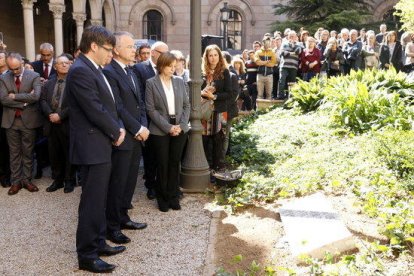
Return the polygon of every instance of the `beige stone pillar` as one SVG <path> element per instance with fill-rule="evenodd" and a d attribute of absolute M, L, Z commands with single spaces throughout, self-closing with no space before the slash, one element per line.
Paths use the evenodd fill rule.
<path fill-rule="evenodd" d="M 64 49 L 63 48 L 63 32 L 62 15 L 65 10 L 65 5 L 56 3 L 54 4 L 50 3 L 49 6 L 50 11 L 52 11 L 54 19 L 54 24 L 55 44 L 55 53 L 57 56 L 63 53 Z"/>
<path fill-rule="evenodd" d="M 103 20 L 99 19 L 91 19 L 90 21 L 92 25 L 97 26 L 102 26 L 103 22 Z"/>
<path fill-rule="evenodd" d="M 35 39 L 34 30 L 33 9 L 33 3 L 37 1 L 38 0 L 22 0 L 23 14 L 24 25 L 25 43 L 26 57 L 31 61 L 35 61 Z"/>
<path fill-rule="evenodd" d="M 85 13 L 73 12 L 72 15 L 73 15 L 73 19 L 76 21 L 77 31 L 77 46 L 79 46 L 81 39 L 84 27 L 84 22 L 86 19 L 86 15 Z"/>

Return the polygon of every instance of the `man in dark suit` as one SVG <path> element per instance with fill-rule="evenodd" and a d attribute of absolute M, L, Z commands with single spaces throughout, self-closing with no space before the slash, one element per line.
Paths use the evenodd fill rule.
<path fill-rule="evenodd" d="M 40 60 L 31 63 L 34 70 L 36 72 L 40 75 L 42 84 L 46 81 L 51 77 L 56 74 L 56 70 L 53 65 L 54 61 L 54 50 L 53 46 L 49 43 L 42 43 L 39 50 L 40 54 Z"/>
<path fill-rule="evenodd" d="M 107 192 L 111 171 L 111 163 L 112 145 L 117 146 L 121 145 L 125 137 L 125 132 L 122 123 L 118 117 L 114 94 L 101 68 L 111 60 L 113 47 L 115 43 L 115 38 L 111 32 L 101 26 L 90 26 L 84 30 L 80 44 L 81 53 L 72 66 L 67 77 L 66 97 L 69 108 L 70 142 L 70 161 L 74 164 L 81 166 L 82 184 L 82 192 L 79 205 L 78 226 L 76 236 L 76 243 L 79 265 L 79 269 L 100 273 L 113 271 L 115 266 L 107 263 L 100 259 L 99 256 L 117 254 L 126 250 L 124 246 L 111 247 L 106 242 L 106 218 L 105 213 Z"/>
<path fill-rule="evenodd" d="M 42 43 L 39 50 L 40 54 L 40 60 L 36 61 L 31 64 L 35 72 L 39 74 L 42 85 L 44 85 L 49 78 L 56 75 L 56 71 L 54 67 L 54 50 L 53 46 L 49 43 Z M 40 127 L 37 131 L 37 135 L 34 152 L 35 150 L 36 164 L 37 162 L 35 179 L 41 178 L 43 174 L 43 168 L 49 164 L 48 142 L 47 138 L 43 136 L 43 131 Z"/>
<path fill-rule="evenodd" d="M 113 242 L 119 244 L 131 242 L 129 238 L 121 232 L 121 229 L 142 229 L 148 226 L 144 223 L 133 222 L 128 215 L 128 207 L 130 206 L 135 189 L 139 168 L 141 153 L 141 144 L 149 137 L 145 108 L 141 96 L 140 85 L 135 75 L 127 65 L 134 62 L 135 54 L 135 48 L 132 34 L 125 32 L 118 32 L 114 34 L 116 38 L 116 44 L 113 53 L 114 57 L 109 65 L 103 70 L 113 89 L 119 92 L 124 110 L 120 115 L 127 131 L 124 143 L 119 147 L 114 147 L 112 154 L 112 170 L 108 193 L 106 214 L 107 220 L 107 238 Z"/>
<path fill-rule="evenodd" d="M 8 192 L 9 195 L 14 195 L 23 187 L 32 192 L 37 192 L 38 188 L 31 182 L 33 161 L 32 159 L 36 133 L 35 129 L 42 125 L 42 118 L 39 111 L 38 102 L 41 92 L 41 87 L 39 75 L 32 71 L 24 69 L 21 55 L 17 53 L 9 53 L 6 61 L 10 71 L 0 77 L 0 98 L 3 105 L 2 127 L 6 128 L 6 133 L 10 151 L 11 182 L 12 184 Z"/>
<path fill-rule="evenodd" d="M 154 77 L 156 73 L 156 64 L 159 56 L 169 50 L 166 43 L 158 41 L 152 45 L 151 50 L 151 57 L 149 60 L 139 63 L 134 66 L 134 71 L 137 77 L 141 87 L 141 93 L 145 104 L 146 81 L 150 78 Z M 145 185 L 147 189 L 147 195 L 148 199 L 155 199 L 156 195 L 155 194 L 156 163 L 152 148 L 152 144 L 148 141 L 143 149 L 144 169 L 144 173 Z M 150 123 L 148 119 L 148 124 Z"/>
<path fill-rule="evenodd" d="M 66 79 L 70 66 L 70 60 L 64 55 L 58 57 L 54 66 L 58 74 L 51 77 L 49 81 L 45 83 L 42 89 L 42 93 L 40 99 L 40 104 L 43 114 L 46 118 L 43 129 L 44 135 L 48 137 L 49 158 L 50 158 L 53 182 L 45 191 L 52 192 L 64 187 L 64 192 L 67 193 L 74 191 L 75 181 L 75 171 L 69 160 L 69 136 L 68 107 L 62 105 L 66 83 Z"/>

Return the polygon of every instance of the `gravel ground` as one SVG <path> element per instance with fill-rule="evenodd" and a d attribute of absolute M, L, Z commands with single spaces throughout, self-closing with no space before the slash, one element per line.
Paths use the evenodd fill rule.
<path fill-rule="evenodd" d="M 15 196 L 7 196 L 7 189 L 0 187 L 0 275 L 63 275 L 74 274 L 79 275 L 88 274 L 83 271 L 78 270 L 75 242 L 75 237 L 77 222 L 77 211 L 81 192 L 81 188 L 77 187 L 73 193 L 64 194 L 62 189 L 50 194 L 45 191 L 52 180 L 47 176 L 33 182 L 39 187 L 40 191 L 36 193 L 31 193 L 26 190 L 22 190 Z M 150 201 L 146 198 L 140 173 L 135 195 L 133 201 L 134 208 L 131 213 L 131 218 L 137 221 L 148 223 L 148 227 L 144 230 L 135 231 L 131 230 L 124 230 L 125 234 L 133 240 L 127 246 L 127 250 L 119 255 L 102 258 L 108 262 L 117 265 L 114 275 L 202 275 L 206 257 L 211 216 L 210 212 L 204 209 L 208 200 L 206 196 L 198 194 L 186 194 L 181 203 L 182 211 L 171 211 L 164 213 L 158 211 L 155 201 Z"/>

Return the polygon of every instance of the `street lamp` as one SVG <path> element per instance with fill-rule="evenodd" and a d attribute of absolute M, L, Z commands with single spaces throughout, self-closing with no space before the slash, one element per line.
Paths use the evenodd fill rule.
<path fill-rule="evenodd" d="M 227 31 L 228 22 L 231 10 L 228 7 L 228 3 L 226 2 L 224 2 L 224 7 L 220 9 L 221 15 L 221 20 L 223 24 L 223 32 L 224 42 L 223 46 L 224 50 L 227 50 L 228 44 L 228 29 Z"/>
<path fill-rule="evenodd" d="M 202 80 L 201 75 L 201 0 L 191 0 L 191 22 L 190 63 L 191 61 L 190 70 L 191 81 L 189 80 L 191 109 L 190 118 L 191 129 L 189 135 L 186 151 L 181 166 L 181 186 L 184 192 L 205 192 L 210 182 L 210 175 L 209 166 L 205 156 L 202 140 L 202 134 L 203 128 L 201 124 L 201 113 L 200 109 L 201 91 Z"/>

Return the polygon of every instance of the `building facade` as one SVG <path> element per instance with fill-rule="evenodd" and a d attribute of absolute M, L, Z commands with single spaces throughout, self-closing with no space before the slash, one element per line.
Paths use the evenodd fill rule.
<path fill-rule="evenodd" d="M 84 28 L 90 25 L 103 25 L 113 31 L 129 31 L 137 38 L 161 40 L 167 43 L 171 49 L 178 49 L 188 54 L 190 50 L 190 0 L 6 0 L 1 0 L 0 5 L 0 30 L 3 34 L 4 43 L 7 44 L 9 50 L 18 51 L 33 61 L 39 45 L 44 42 L 49 42 L 54 45 L 56 54 L 67 52 L 72 53 L 78 45 Z M 272 6 L 281 1 L 263 0 L 202 0 L 202 34 L 222 35 L 225 27 L 222 22 L 220 9 L 224 7 L 224 2 L 228 2 L 228 7 L 231 11 L 227 25 L 228 47 L 237 50 L 251 47 L 251 43 L 262 38 L 263 34 L 271 30 L 271 23 L 285 18 L 274 15 Z M 397 0 L 369 0 L 376 18 L 380 18 L 394 6 Z"/>

